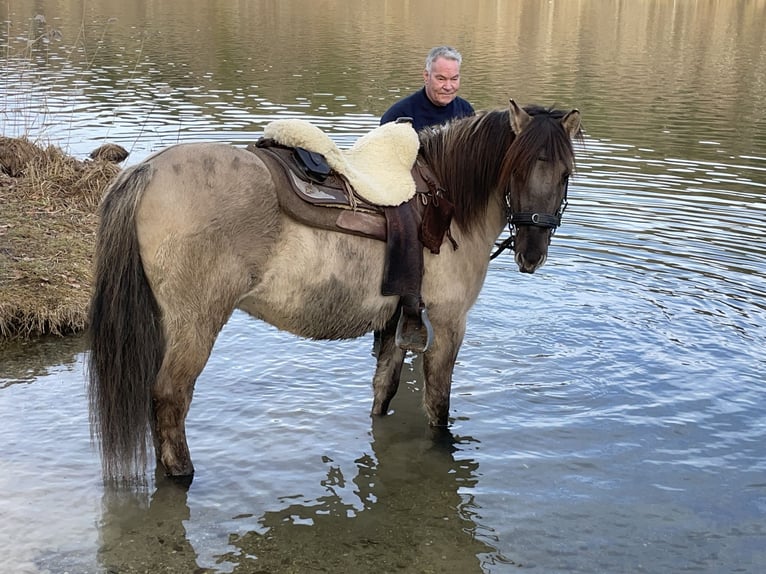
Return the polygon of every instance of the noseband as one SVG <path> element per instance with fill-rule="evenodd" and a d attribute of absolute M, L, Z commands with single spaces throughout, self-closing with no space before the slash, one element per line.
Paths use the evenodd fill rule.
<path fill-rule="evenodd" d="M 555 214 L 531 212 L 512 212 L 510 197 L 511 191 L 509 189 L 505 196 L 506 208 L 506 217 L 509 227 L 509 237 L 500 243 L 496 244 L 497 250 L 490 256 L 490 260 L 494 259 L 507 249 L 515 252 L 515 241 L 516 231 L 518 227 L 538 227 L 552 230 L 549 239 L 549 243 L 555 231 L 561 224 L 563 214 L 568 204 L 567 196 L 569 178 L 567 177 L 564 183 L 564 194 L 560 206 Z"/>

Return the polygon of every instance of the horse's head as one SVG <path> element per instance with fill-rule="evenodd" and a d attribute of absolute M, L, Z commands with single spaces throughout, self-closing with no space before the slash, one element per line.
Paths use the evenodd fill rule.
<path fill-rule="evenodd" d="M 503 173 L 507 191 L 508 219 L 511 229 L 515 260 L 521 272 L 532 273 L 544 264 L 552 235 L 561 222 L 561 217 L 566 206 L 568 179 L 574 167 L 574 156 L 572 139 L 580 134 L 580 112 L 575 109 L 567 112 L 535 107 L 521 108 L 510 99 L 510 122 L 515 136 L 504 162 Z"/>

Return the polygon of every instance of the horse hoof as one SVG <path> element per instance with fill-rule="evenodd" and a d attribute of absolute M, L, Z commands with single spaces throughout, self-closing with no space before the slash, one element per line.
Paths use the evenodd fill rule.
<path fill-rule="evenodd" d="M 175 476 L 168 477 L 173 483 L 181 487 L 188 489 L 191 485 L 193 481 L 194 476 L 192 473 L 191 475 Z"/>
<path fill-rule="evenodd" d="M 194 467 L 188 457 L 185 457 L 185 463 L 167 464 L 158 459 L 157 472 L 163 472 L 166 477 L 180 484 L 187 482 L 191 484 L 195 471 Z"/>
<path fill-rule="evenodd" d="M 195 474 L 179 475 L 170 475 L 159 465 L 155 472 L 155 483 L 157 487 L 164 485 L 187 489 L 191 486 Z"/>
<path fill-rule="evenodd" d="M 191 485 L 193 481 L 194 476 L 193 472 L 192 474 L 172 475 L 165 472 L 164 479 L 169 481 L 178 486 L 188 489 Z"/>

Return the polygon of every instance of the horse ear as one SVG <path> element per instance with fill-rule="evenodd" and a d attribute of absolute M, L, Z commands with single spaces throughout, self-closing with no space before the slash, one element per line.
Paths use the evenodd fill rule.
<path fill-rule="evenodd" d="M 531 120 L 531 118 L 523 109 L 519 107 L 513 99 L 510 99 L 510 116 L 512 131 L 518 136 L 528 124 Z"/>
<path fill-rule="evenodd" d="M 573 109 L 564 116 L 561 120 L 561 124 L 568 135 L 572 139 L 579 135 L 580 131 L 581 117 L 579 110 Z"/>

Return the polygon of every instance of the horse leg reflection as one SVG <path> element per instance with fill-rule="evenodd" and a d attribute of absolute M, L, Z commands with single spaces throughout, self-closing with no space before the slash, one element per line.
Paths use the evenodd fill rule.
<path fill-rule="evenodd" d="M 266 511 L 259 519 L 260 530 L 230 536 L 231 550 L 218 556 L 219 563 L 228 565 L 233 572 L 272 572 L 277 573 L 331 572 L 335 573 L 384 572 L 418 573 L 431 572 L 452 572 L 464 574 L 483 574 L 482 563 L 489 557 L 498 556 L 497 550 L 488 543 L 487 528 L 478 522 L 478 510 L 473 493 L 478 477 L 478 464 L 471 456 L 475 439 L 461 436 L 460 442 L 445 428 L 426 430 L 420 422 L 422 380 L 419 354 L 411 362 L 402 367 L 403 380 L 394 403 L 398 416 L 372 418 L 372 438 L 353 463 L 327 459 L 326 478 L 320 481 L 323 492 L 314 498 L 288 496 L 283 507 Z M 431 432 L 438 432 L 443 440 L 434 443 Z M 349 481 L 343 471 L 357 472 Z"/>
<path fill-rule="evenodd" d="M 98 560 L 105 572 L 203 572 L 197 562 L 197 553 L 188 539 L 184 522 L 189 520 L 190 512 L 187 502 L 187 490 L 171 481 L 158 477 L 156 491 L 150 495 L 145 489 L 127 490 L 116 487 L 108 487 L 105 491 L 102 504 L 102 519 L 99 526 L 99 541 Z"/>

